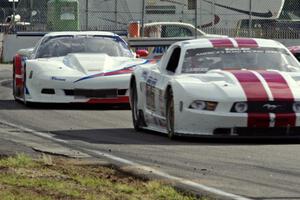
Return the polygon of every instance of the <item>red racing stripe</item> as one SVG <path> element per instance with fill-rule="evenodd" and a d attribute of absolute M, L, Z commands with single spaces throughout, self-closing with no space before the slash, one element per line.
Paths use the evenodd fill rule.
<path fill-rule="evenodd" d="M 241 71 L 242 70 L 233 70 L 231 71 L 230 71 L 237 79 L 241 85 L 244 91 L 247 98 L 247 101 L 267 101 L 269 100 L 268 95 L 264 87 L 261 82 L 258 78 L 253 72 L 245 70 Z M 270 118 L 268 113 L 248 113 L 248 127 L 269 127 L 270 122 Z"/>
<path fill-rule="evenodd" d="M 111 98 L 102 98 L 104 99 L 97 98 L 91 99 L 86 102 L 89 104 L 114 104 L 129 103 L 129 97 L 127 96 L 121 96 L 123 97 Z"/>
<path fill-rule="evenodd" d="M 16 76 L 15 80 L 15 84 L 17 84 L 14 86 L 18 87 L 22 87 L 23 85 L 23 78 L 17 78 Z"/>
<path fill-rule="evenodd" d="M 294 97 L 290 88 L 288 84 L 281 74 L 275 71 L 258 71 L 263 78 L 264 78 L 268 85 L 271 91 L 274 101 L 281 101 L 294 102 Z M 296 117 L 295 113 L 290 113 L 288 114 L 275 114 L 276 117 L 275 126 L 280 127 L 295 126 L 296 121 Z"/>
<path fill-rule="evenodd" d="M 226 38 L 221 38 L 219 39 L 210 39 L 209 41 L 212 43 L 213 47 L 218 47 L 216 48 L 225 47 L 230 48 L 234 47 L 234 46 L 231 40 Z"/>
<path fill-rule="evenodd" d="M 104 73 L 103 76 L 107 76 L 118 75 L 132 73 L 132 70 L 133 72 L 134 68 L 126 68 L 128 69 L 123 69 L 115 71 Z"/>
<path fill-rule="evenodd" d="M 258 47 L 258 46 L 257 42 L 253 39 L 247 38 L 235 38 L 235 39 L 237 43 L 239 48 L 253 48 Z"/>
<path fill-rule="evenodd" d="M 259 127 L 265 128 L 270 126 L 270 117 L 268 113 L 248 113 L 248 127 L 257 127 L 261 128 Z"/>
<path fill-rule="evenodd" d="M 230 70 L 231 73 L 237 78 L 241 85 L 246 95 L 247 99 L 247 101 L 268 101 L 269 99 L 266 91 L 260 80 L 258 78 L 253 72 L 246 70 Z"/>

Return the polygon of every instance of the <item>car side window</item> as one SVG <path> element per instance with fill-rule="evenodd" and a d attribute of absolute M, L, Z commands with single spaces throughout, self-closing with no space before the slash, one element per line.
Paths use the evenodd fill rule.
<path fill-rule="evenodd" d="M 300 61 L 300 53 L 295 53 L 294 56 L 298 59 L 296 60 Z"/>
<path fill-rule="evenodd" d="M 168 71 L 175 73 L 178 66 L 179 61 L 180 57 L 181 49 L 180 47 L 176 47 L 173 51 L 169 59 L 166 69 Z"/>
<path fill-rule="evenodd" d="M 193 35 L 192 31 L 191 30 L 181 26 L 171 25 L 166 25 L 162 27 L 162 37 L 188 37 Z"/>

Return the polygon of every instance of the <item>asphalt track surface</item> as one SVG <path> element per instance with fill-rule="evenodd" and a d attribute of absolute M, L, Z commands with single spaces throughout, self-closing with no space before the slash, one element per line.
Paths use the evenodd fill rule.
<path fill-rule="evenodd" d="M 300 199 L 300 140 L 247 140 L 183 138 L 173 141 L 169 140 L 166 136 L 153 132 L 136 133 L 132 128 L 131 113 L 126 106 L 121 107 L 107 106 L 59 105 L 39 105 L 33 108 L 29 108 L 13 100 L 11 86 L 11 65 L 0 66 L 0 119 L 45 133 L 53 133 L 57 139 L 67 140 L 74 148 L 83 147 L 104 152 L 148 166 L 178 177 L 182 177 L 204 185 L 212 187 L 231 193 L 255 199 L 289 199 Z"/>

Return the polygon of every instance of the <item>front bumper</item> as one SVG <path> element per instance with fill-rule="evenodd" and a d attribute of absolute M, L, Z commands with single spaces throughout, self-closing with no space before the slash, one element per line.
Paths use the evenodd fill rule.
<path fill-rule="evenodd" d="M 64 81 L 50 80 L 50 77 L 41 77 L 37 79 L 27 80 L 26 83 L 27 90 L 26 91 L 26 101 L 29 102 L 52 103 L 88 103 L 92 104 L 111 103 L 115 104 L 120 103 L 129 103 L 128 91 L 129 83 L 129 75 L 119 75 L 121 76 L 107 77 L 101 77 L 93 79 L 88 80 L 84 80 L 80 82 L 75 82 L 74 80 L 78 79 L 77 77 L 68 79 Z"/>
<path fill-rule="evenodd" d="M 223 136 L 300 136 L 300 114 L 290 113 L 280 117 L 277 120 L 289 120 L 289 118 L 294 117 L 295 118 L 295 122 L 292 126 L 288 125 L 284 126 L 277 125 L 276 120 L 271 122 L 272 118 L 266 118 L 266 114 L 255 114 L 254 119 L 252 116 L 251 126 L 249 126 L 249 118 L 247 113 L 239 113 L 206 111 L 202 111 L 190 109 L 186 108 L 181 112 L 177 110 L 175 116 L 175 132 L 182 135 L 186 134 L 191 135 L 203 135 L 210 136 L 214 135 Z"/>

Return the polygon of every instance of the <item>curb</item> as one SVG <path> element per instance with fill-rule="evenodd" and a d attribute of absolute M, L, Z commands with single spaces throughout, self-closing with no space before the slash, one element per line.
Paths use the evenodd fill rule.
<path fill-rule="evenodd" d="M 155 169 L 147 166 L 141 165 L 132 161 L 99 151 L 78 146 L 74 148 L 69 142 L 61 139 L 57 139 L 46 133 L 40 132 L 11 123 L 6 121 L 0 120 L 0 123 L 4 124 L 11 127 L 17 128 L 21 130 L 31 134 L 51 141 L 65 146 L 66 147 L 88 155 L 88 156 L 107 161 L 110 164 L 120 171 L 136 177 L 148 180 L 159 180 L 174 187 L 179 190 L 187 193 L 191 193 L 196 195 L 196 197 L 210 197 L 214 199 L 223 200 L 251 200 L 245 197 L 233 194 L 214 188 L 210 187 L 194 182 L 190 180 L 170 175 L 161 171 Z"/>

